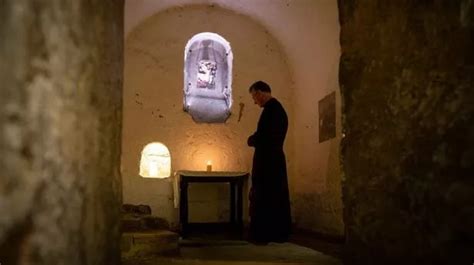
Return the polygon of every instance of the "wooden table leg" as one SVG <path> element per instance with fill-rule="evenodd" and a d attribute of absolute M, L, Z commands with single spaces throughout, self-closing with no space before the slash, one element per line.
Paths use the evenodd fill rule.
<path fill-rule="evenodd" d="M 237 226 L 240 238 L 241 237 L 242 239 L 243 235 L 243 210 L 243 180 L 241 179 L 239 179 L 237 185 Z"/>
<path fill-rule="evenodd" d="M 180 214 L 181 230 L 181 234 L 184 239 L 187 236 L 188 222 L 188 185 L 187 181 L 180 180 Z"/>
<path fill-rule="evenodd" d="M 235 215 L 236 215 L 235 195 L 235 191 L 236 185 L 235 181 L 231 181 L 230 184 L 230 223 L 233 225 L 237 224 L 236 223 Z"/>

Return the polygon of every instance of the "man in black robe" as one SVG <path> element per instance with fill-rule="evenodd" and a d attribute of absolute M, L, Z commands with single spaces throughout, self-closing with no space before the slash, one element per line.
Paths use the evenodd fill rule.
<path fill-rule="evenodd" d="M 256 132 L 248 138 L 248 145 L 256 148 L 255 149 L 253 160 L 252 177 L 252 187 L 249 195 L 250 201 L 250 230 L 249 239 L 253 242 L 263 244 L 270 242 L 284 242 L 288 241 L 291 225 L 291 216 L 286 161 L 283 146 L 288 126 L 288 120 L 287 115 L 283 107 L 278 100 L 272 97 L 270 86 L 262 81 L 257 81 L 248 89 L 255 103 L 263 108 L 258 124 Z"/>

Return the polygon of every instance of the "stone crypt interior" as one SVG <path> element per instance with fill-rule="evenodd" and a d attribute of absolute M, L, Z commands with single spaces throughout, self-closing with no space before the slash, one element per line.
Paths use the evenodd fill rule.
<path fill-rule="evenodd" d="M 379 0 L 136 0 L 45 1 L 5 0 L 0 1 L 0 155 L 0 212 L 0 264 L 314 264 L 472 264 L 474 260 L 474 51 L 474 0 L 383 1 Z M 248 196 L 253 149 L 247 146 L 247 137 L 255 131 L 261 110 L 248 94 L 248 86 L 260 79 L 271 85 L 273 95 L 284 105 L 290 121 L 284 148 L 287 162 L 293 227 L 290 243 L 257 246 L 244 241 L 248 222 Z M 227 183 L 187 183 L 185 214 L 190 224 L 188 237 L 183 234 L 183 180 L 189 177 L 242 176 L 242 187 Z M 228 219 L 239 221 L 242 214 L 241 230 L 227 225 Z"/>

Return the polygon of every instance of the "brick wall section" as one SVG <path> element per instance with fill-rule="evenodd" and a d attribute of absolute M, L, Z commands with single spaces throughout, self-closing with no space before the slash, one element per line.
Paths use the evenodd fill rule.
<path fill-rule="evenodd" d="M 0 81 L 0 213 L 0 264 L 120 264 L 119 238 L 119 220 L 121 200 L 121 182 L 119 169 L 121 140 L 123 41 L 123 0 L 66 1 L 58 0 L 44 1 L 6 0 L 0 2 Z"/>
<path fill-rule="evenodd" d="M 474 1 L 436 1 L 339 0 L 341 27 L 342 56 L 340 66 L 340 80 L 343 103 L 343 132 L 346 136 L 342 141 L 344 219 L 346 230 L 348 257 L 348 264 L 423 264 L 471 264 L 474 260 L 474 180 L 472 176 L 474 169 Z"/>

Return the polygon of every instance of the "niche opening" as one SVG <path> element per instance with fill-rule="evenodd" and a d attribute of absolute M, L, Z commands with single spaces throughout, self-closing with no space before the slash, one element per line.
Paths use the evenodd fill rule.
<path fill-rule="evenodd" d="M 188 42 L 185 48 L 184 55 L 184 110 L 188 112 L 197 123 L 224 123 L 229 116 L 232 104 L 232 66 L 233 56 L 230 45 L 224 38 L 217 34 L 208 32 L 203 32 L 192 37 Z"/>
<path fill-rule="evenodd" d="M 154 142 L 149 144 L 145 146 L 141 154 L 140 167 L 139 175 L 145 178 L 168 178 L 171 173 L 171 160 L 170 153 L 167 147 L 163 144 L 158 142 Z"/>

